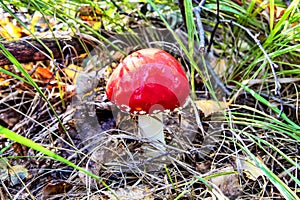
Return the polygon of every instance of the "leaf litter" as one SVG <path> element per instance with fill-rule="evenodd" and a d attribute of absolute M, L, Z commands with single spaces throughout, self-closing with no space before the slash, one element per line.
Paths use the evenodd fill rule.
<path fill-rule="evenodd" d="M 53 136 L 44 131 L 44 128 L 36 125 L 27 132 L 25 127 L 19 126 L 27 135 L 39 141 L 44 141 L 43 137 L 49 137 L 51 141 L 49 147 L 73 161 L 79 163 L 87 163 L 92 160 L 88 168 L 96 174 L 101 175 L 112 187 L 117 188 L 121 185 L 124 188 L 114 189 L 115 193 L 122 199 L 154 199 L 154 195 L 162 197 L 166 193 L 153 190 L 147 185 L 137 183 L 141 182 L 145 182 L 152 186 L 177 190 L 169 186 L 164 186 L 163 175 L 163 171 L 158 171 L 151 174 L 140 171 L 132 174 L 109 169 L 108 165 L 104 165 L 115 159 L 112 153 L 108 153 L 104 151 L 113 152 L 117 155 L 124 151 L 134 153 L 136 150 L 143 151 L 139 148 L 142 143 L 148 142 L 136 140 L 136 138 L 128 137 L 128 133 L 126 139 L 115 137 L 110 137 L 120 130 L 107 132 L 107 137 L 101 137 L 109 143 L 111 138 L 117 138 L 113 145 L 109 144 L 99 146 L 103 149 L 90 155 L 88 149 L 89 138 L 98 137 L 95 131 L 91 135 L 79 137 L 71 120 L 64 122 L 71 134 L 76 146 L 80 148 L 78 154 L 68 150 L 69 147 L 62 141 L 68 138 L 63 132 L 59 132 L 55 126 L 52 130 L 57 131 L 60 135 Z M 185 143 L 182 143 L 183 138 L 176 138 L 183 131 L 177 128 L 179 115 L 168 115 L 166 137 L 175 139 L 172 153 L 177 154 L 172 164 L 168 163 L 172 176 L 168 181 L 173 182 L 173 185 L 179 185 L 190 179 L 194 174 L 206 176 L 204 175 L 213 168 L 215 173 L 225 173 L 225 175 L 214 177 L 209 180 L 215 187 L 216 194 L 225 199 L 228 197 L 233 198 L 238 197 L 243 189 L 233 164 L 227 165 L 233 161 L 226 158 L 226 151 L 223 149 L 233 149 L 233 145 L 221 139 L 222 134 L 229 134 L 219 130 L 221 134 L 217 136 L 213 136 L 209 140 L 215 139 L 219 143 L 224 142 L 224 147 L 219 149 L 216 143 L 205 143 L 205 137 L 210 138 L 200 134 L 196 123 L 189 119 L 192 115 L 186 116 L 181 123 L 186 125 L 189 131 L 194 131 L 195 135 L 193 142 L 185 138 Z M 44 176 L 45 183 L 38 183 L 37 178 L 33 182 L 40 188 L 44 188 L 42 192 L 34 193 L 47 199 L 51 195 L 58 195 L 66 196 L 69 191 L 73 192 L 78 183 L 86 183 L 86 177 L 80 175 L 71 177 L 72 170 L 58 163 L 52 162 L 49 163 L 39 157 L 38 159 L 32 158 L 26 166 L 34 168 L 32 163 L 37 164 L 40 169 L 37 175 Z M 204 114 L 205 118 L 209 119 L 212 115 L 231 108 L 227 102 L 217 102 L 205 99 L 196 101 L 199 111 L 199 115 Z M 256 182 L 261 175 L 261 171 L 248 160 L 239 160 L 241 169 L 246 174 L 246 178 Z M 33 75 L 37 82 L 41 82 L 41 86 L 45 86 L 53 76 L 54 71 L 49 67 L 39 67 Z M 107 115 L 109 119 L 102 119 L 108 114 L 99 108 L 97 112 L 100 127 L 97 133 L 108 130 L 116 126 L 115 122 L 110 119 L 111 115 Z M 22 165 L 17 164 L 12 166 L 16 169 L 9 171 L 3 164 L 3 169 L 14 176 L 14 174 L 19 176 L 18 180 L 26 181 L 28 174 L 27 168 Z M 192 194 L 201 196 L 206 190 L 203 184 L 198 183 L 193 185 L 184 185 L 183 191 L 187 190 Z M 111 199 L 115 198 L 109 191 L 101 191 L 102 187 L 95 183 L 90 187 L 92 192 L 99 191 L 99 195 L 92 195 L 96 198 Z M 70 72 L 65 67 L 65 72 L 67 76 L 66 82 L 70 81 L 76 83 L 76 74 L 82 70 L 76 65 L 70 65 Z M 18 94 L 16 102 L 8 102 L 11 106 L 16 103 L 19 104 L 34 96 L 31 88 L 26 86 L 27 92 L 22 94 Z M 22 125 L 32 124 L 22 118 L 11 122 L 10 119 L 17 119 L 17 117 L 8 117 L 8 110 L 3 115 L 3 120 L 6 125 L 13 127 L 18 122 L 23 120 Z M 39 121 L 45 122 L 45 126 L 53 125 L 46 114 L 39 110 L 40 117 Z M 47 175 L 42 169 L 53 168 L 62 169 L 62 171 Z M 211 123 L 202 118 L 201 119 L 204 124 L 204 131 L 209 126 L 217 125 L 217 123 Z M 226 62 L 222 59 L 218 67 L 221 67 L 221 77 L 225 72 L 224 67 Z M 10 26 L 15 29 L 14 37 L 20 37 L 22 32 L 10 24 Z M 62 113 L 65 111 L 60 104 L 55 104 L 58 112 Z M 10 84 L 13 85 L 13 79 L 7 83 L 0 86 L 6 90 Z M 199 152 L 199 149 L 206 145 L 210 151 Z M 60 99 L 53 96 L 48 97 L 54 102 L 58 102 Z M 215 163 L 214 160 L 225 160 L 225 163 Z M 16 187 L 20 187 L 20 182 L 14 181 L 10 181 L 15 183 Z M 57 85 L 50 89 L 57 91 Z M 124 116 L 119 119 L 119 123 L 124 120 Z M 41 133 L 39 137 L 31 133 Z M 53 180 L 59 183 L 47 183 Z M 192 170 L 197 168 L 198 174 Z M 52 90 L 46 90 L 50 95 Z M 62 178 L 68 181 L 58 181 Z M 127 129 L 131 132 L 132 126 Z M 175 136 L 170 133 L 179 133 Z M 42 103 L 37 104 L 43 108 Z M 231 174 L 226 174 L 228 172 L 236 172 Z M 244 101 L 250 101 L 251 97 Z M 86 129 L 92 128 L 87 125 Z M 91 149 L 96 146 L 90 145 Z M 29 103 L 26 108 L 31 107 Z M 178 190 L 183 189 L 178 186 Z M 127 183 L 122 184 L 123 180 Z M 127 184 L 135 186 L 126 186 Z M 1 196 L 4 196 L 1 190 Z M 44 65 L 48 66 L 49 62 Z M 98 145 L 96 141 L 94 145 Z M 172 198 L 172 194 L 168 197 Z M 179 149 L 183 151 L 176 151 Z M 204 152 L 208 154 L 203 155 Z"/>

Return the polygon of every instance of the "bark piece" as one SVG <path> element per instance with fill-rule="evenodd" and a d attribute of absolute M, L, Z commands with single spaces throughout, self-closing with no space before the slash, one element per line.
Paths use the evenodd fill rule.
<path fill-rule="evenodd" d="M 68 54 L 71 58 L 82 53 L 87 52 L 83 46 L 86 45 L 86 49 L 90 50 L 94 47 L 87 43 L 83 43 L 79 41 L 79 39 L 70 37 L 69 39 L 59 39 L 61 38 L 53 39 L 55 38 L 49 39 L 40 39 L 43 43 L 43 45 L 38 41 L 34 39 L 25 40 L 9 41 L 1 42 L 4 46 L 20 63 L 24 63 L 28 62 L 37 61 L 49 60 L 49 56 L 51 58 L 49 51 L 44 47 L 47 46 L 51 50 L 53 55 L 53 59 L 63 59 Z M 4 54 L 0 50 L 0 66 L 8 64 L 12 63 L 6 58 Z"/>

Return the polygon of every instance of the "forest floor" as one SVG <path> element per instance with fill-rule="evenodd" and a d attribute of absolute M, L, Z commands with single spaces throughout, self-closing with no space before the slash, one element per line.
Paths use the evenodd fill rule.
<path fill-rule="evenodd" d="M 23 3 L 7 6 L 2 2 L 0 22 L 1 45 L 0 60 L 0 199 L 186 199 L 300 199 L 300 151 L 299 101 L 300 61 L 300 30 L 299 1 L 271 3 L 243 3 L 239 1 L 221 1 L 219 11 L 216 1 L 206 1 L 203 7 L 190 3 L 176 5 L 169 2 L 159 3 L 151 1 L 147 3 L 136 3 L 107 1 L 97 4 L 83 5 L 75 1 L 67 5 L 51 2 L 57 10 L 45 10 L 45 1 L 28 5 Z M 165 142 L 164 150 L 160 149 L 161 144 L 139 136 L 138 116 L 122 112 L 108 100 L 105 93 L 107 80 L 126 55 L 143 48 L 159 48 L 168 52 L 180 62 L 190 82 L 190 96 L 181 109 L 163 114 Z M 184 20 L 181 14 L 185 8 Z M 216 27 L 216 18 L 220 24 Z"/>

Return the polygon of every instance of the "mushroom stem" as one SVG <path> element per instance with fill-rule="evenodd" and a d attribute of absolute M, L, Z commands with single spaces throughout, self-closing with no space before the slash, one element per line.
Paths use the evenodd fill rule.
<path fill-rule="evenodd" d="M 154 141 L 158 141 L 158 142 L 162 144 L 158 145 L 161 150 L 165 150 L 163 146 L 165 143 L 163 128 L 163 114 L 161 113 L 157 113 L 159 114 L 145 115 L 141 115 L 138 117 L 139 133 L 142 137 L 150 139 Z"/>

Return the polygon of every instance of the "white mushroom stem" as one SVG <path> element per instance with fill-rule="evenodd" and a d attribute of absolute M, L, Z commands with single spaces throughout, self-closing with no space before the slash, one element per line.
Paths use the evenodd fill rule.
<path fill-rule="evenodd" d="M 165 145 L 165 141 L 163 129 L 163 114 L 161 113 L 157 113 L 159 114 L 147 115 L 141 115 L 138 117 L 139 133 L 142 137 L 147 138 L 154 141 L 158 141 L 158 145 L 157 145 L 161 150 L 165 150 L 166 149 L 162 146 Z"/>

